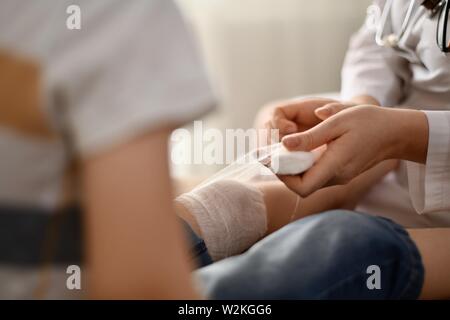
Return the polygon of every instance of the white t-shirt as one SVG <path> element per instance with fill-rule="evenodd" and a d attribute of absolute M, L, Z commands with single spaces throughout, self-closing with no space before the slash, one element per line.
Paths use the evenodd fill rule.
<path fill-rule="evenodd" d="M 1 0 L 0 8 L 0 205 L 36 207 L 52 210 L 67 198 L 70 165 L 74 157 L 86 157 L 126 141 L 144 132 L 169 123 L 178 125 L 195 118 L 208 111 L 213 105 L 213 97 L 192 37 L 185 25 L 174 2 L 170 0 L 38 0 Z M 68 5 L 78 5 L 81 10 L 81 30 L 69 30 L 66 25 Z"/>

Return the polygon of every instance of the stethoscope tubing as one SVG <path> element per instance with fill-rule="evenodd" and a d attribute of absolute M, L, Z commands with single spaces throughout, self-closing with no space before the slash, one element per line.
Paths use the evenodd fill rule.
<path fill-rule="evenodd" d="M 442 8 L 446 1 L 444 0 L 440 1 L 434 9 L 426 9 L 422 3 L 420 6 L 414 13 L 414 8 L 417 0 L 411 0 L 409 5 L 407 11 L 405 18 L 402 23 L 400 33 L 397 34 L 393 33 L 385 35 L 386 26 L 391 12 L 393 4 L 395 0 L 387 0 L 382 12 L 379 23 L 376 30 L 376 35 L 375 39 L 377 44 L 381 46 L 390 47 L 396 47 L 405 34 L 411 22 L 416 20 L 427 10 L 430 18 L 434 17 Z"/>

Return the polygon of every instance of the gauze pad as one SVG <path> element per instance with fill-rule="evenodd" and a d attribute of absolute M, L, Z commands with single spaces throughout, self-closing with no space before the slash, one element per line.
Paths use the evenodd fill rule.
<path fill-rule="evenodd" d="M 270 167 L 274 173 L 281 175 L 295 175 L 300 174 L 306 171 L 313 166 L 316 159 L 316 155 L 312 152 L 292 151 L 287 150 L 283 145 L 271 154 L 270 159 Z"/>
<path fill-rule="evenodd" d="M 231 256 L 242 253 L 264 236 L 267 231 L 267 211 L 264 199 L 264 195 L 258 187 L 262 187 L 268 183 L 280 181 L 274 172 L 278 174 L 298 174 L 310 168 L 320 153 L 315 151 L 311 152 L 291 152 L 287 150 L 279 143 L 252 151 L 217 173 L 195 188 L 190 192 L 182 195 L 175 200 L 181 204 L 193 215 L 198 224 L 211 257 L 216 261 Z M 298 206 L 298 196 L 293 194 L 295 206 Z M 296 212 L 296 208 L 292 207 L 292 213 Z"/>
<path fill-rule="evenodd" d="M 323 153 L 326 149 L 326 146 L 320 147 L 310 152 L 296 151 L 290 151 L 284 147 L 281 143 L 271 145 L 269 151 L 263 149 L 256 151 L 261 154 L 258 159 L 263 164 L 271 169 L 276 175 L 298 175 L 310 169 Z"/>

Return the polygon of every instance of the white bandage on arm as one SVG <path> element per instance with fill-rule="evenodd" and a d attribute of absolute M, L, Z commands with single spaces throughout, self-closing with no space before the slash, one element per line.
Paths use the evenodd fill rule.
<path fill-rule="evenodd" d="M 250 184 L 232 180 L 219 180 L 195 189 L 189 193 L 184 194 L 178 197 L 176 201 L 184 206 L 195 218 L 201 231 L 201 236 L 205 242 L 211 257 L 215 261 L 234 255 L 239 254 L 246 250 L 265 235 L 267 231 L 267 222 L 266 209 L 262 192 Z"/>
<path fill-rule="evenodd" d="M 190 192 L 182 195 L 175 200 L 185 207 L 195 219 L 200 229 L 201 235 L 213 260 L 218 260 L 241 253 L 246 250 L 265 235 L 267 231 L 267 212 L 263 194 L 256 186 L 261 186 L 268 182 L 279 181 L 274 172 L 279 173 L 269 161 L 271 157 L 277 158 L 281 165 L 280 170 L 285 174 L 295 174 L 308 169 L 318 157 L 308 152 L 299 157 L 300 153 L 293 153 L 283 149 L 281 144 L 274 145 L 252 151 L 220 171 Z M 270 164 L 271 168 L 266 167 Z"/>

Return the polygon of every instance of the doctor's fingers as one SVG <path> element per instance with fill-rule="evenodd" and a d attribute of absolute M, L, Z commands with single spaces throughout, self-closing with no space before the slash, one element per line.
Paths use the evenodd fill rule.
<path fill-rule="evenodd" d="M 341 125 L 342 121 L 333 117 L 326 120 L 314 127 L 306 131 L 285 136 L 282 140 L 283 143 L 286 148 L 292 151 L 310 151 L 333 141 L 345 133 L 345 126 Z"/>
<path fill-rule="evenodd" d="M 338 102 L 335 100 L 324 98 L 309 98 L 307 99 L 296 99 L 277 103 L 273 105 L 272 120 L 272 125 L 277 129 L 277 120 L 282 119 L 288 120 L 293 122 L 298 126 L 300 131 L 306 130 L 322 121 L 315 115 L 315 110 L 328 104 L 334 102 Z"/>
<path fill-rule="evenodd" d="M 268 145 L 280 142 L 283 137 L 291 134 L 299 132 L 297 125 L 295 123 L 285 119 L 279 119 L 275 124 L 271 121 L 269 121 L 264 124 L 265 133 L 264 133 L 266 141 L 263 141 L 263 145 Z"/>
<path fill-rule="evenodd" d="M 332 185 L 343 184 L 349 181 L 344 180 L 340 181 L 340 177 L 336 176 L 338 169 L 338 164 L 325 154 L 315 165 L 302 175 L 281 175 L 277 177 L 291 190 L 302 197 L 307 197 L 318 190 Z"/>
<path fill-rule="evenodd" d="M 304 194 L 304 190 L 302 182 L 302 176 L 300 175 L 279 175 L 278 177 L 290 190 L 299 195 L 305 198 Z"/>
<path fill-rule="evenodd" d="M 296 192 L 300 195 L 304 197 L 308 196 L 318 190 L 329 186 L 346 184 L 354 178 L 353 164 L 344 150 L 340 150 L 336 151 L 332 149 L 328 149 L 322 156 L 302 177 L 301 184 L 296 184 Z"/>
<path fill-rule="evenodd" d="M 380 158 L 372 156 L 364 152 L 358 153 L 353 152 L 356 150 L 364 150 L 362 147 L 352 143 L 350 137 L 343 137 L 337 141 L 332 143 L 327 150 L 312 168 L 303 175 L 302 180 L 301 191 L 305 196 L 319 189 L 337 185 L 343 185 L 347 184 L 362 173 L 376 166 L 381 162 Z M 397 165 L 397 161 L 385 161 L 384 170 L 392 170 Z"/>
<path fill-rule="evenodd" d="M 322 120 L 324 120 L 346 109 L 354 106 L 354 105 L 337 102 L 333 102 L 326 105 L 315 110 L 315 112 L 316 116 Z"/>
<path fill-rule="evenodd" d="M 289 120 L 283 112 L 277 107 L 272 110 L 272 111 L 269 119 L 264 123 L 264 127 L 266 130 L 266 143 L 269 144 L 278 143 L 282 137 L 294 133 L 299 132 L 297 124 L 293 121 Z"/>
<path fill-rule="evenodd" d="M 267 141 L 270 143 L 276 143 L 280 141 L 280 139 L 287 135 L 295 133 L 301 131 L 297 125 L 297 123 L 289 119 L 288 115 L 284 111 L 283 107 L 276 107 L 273 111 L 270 120 L 266 122 L 264 126 L 267 131 Z"/>

